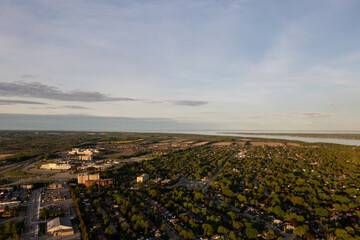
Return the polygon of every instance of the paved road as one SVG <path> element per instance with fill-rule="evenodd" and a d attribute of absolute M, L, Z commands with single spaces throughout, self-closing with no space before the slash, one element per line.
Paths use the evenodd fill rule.
<path fill-rule="evenodd" d="M 238 149 L 236 149 L 234 153 L 224 161 L 217 171 L 206 184 L 204 188 L 204 189 L 206 193 L 211 184 L 214 178 L 218 175 L 219 175 L 224 166 L 229 159 L 233 157 L 238 153 Z"/>
<path fill-rule="evenodd" d="M 39 230 L 39 226 L 38 223 L 40 211 L 41 193 L 42 189 L 43 188 L 32 191 L 32 192 L 30 196 L 27 209 L 25 222 L 24 227 L 24 232 L 22 237 L 20 238 L 25 240 L 32 239 L 37 239 Z"/>
<path fill-rule="evenodd" d="M 37 182 L 46 181 L 60 181 L 69 180 L 69 178 L 41 178 L 40 176 L 36 178 L 23 178 L 18 180 L 18 181 L 11 183 L 3 185 L 3 186 L 7 186 L 14 185 L 22 184 L 35 181 Z"/>
<path fill-rule="evenodd" d="M 28 159 L 30 160 L 23 161 L 19 163 L 16 163 L 2 167 L 0 172 L 0 176 L 1 175 L 18 167 L 22 165 L 24 165 L 31 162 L 31 161 L 35 160 L 34 158 L 32 159 Z"/>

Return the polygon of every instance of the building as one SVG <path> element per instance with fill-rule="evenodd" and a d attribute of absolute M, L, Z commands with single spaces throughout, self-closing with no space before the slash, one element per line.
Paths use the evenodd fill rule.
<path fill-rule="evenodd" d="M 29 190 L 33 188 L 33 184 L 25 184 L 21 185 L 22 190 L 23 189 L 25 189 Z"/>
<path fill-rule="evenodd" d="M 145 183 L 145 182 L 149 180 L 149 175 L 147 174 L 142 174 L 141 176 L 137 177 L 137 182 Z"/>
<path fill-rule="evenodd" d="M 73 148 L 72 150 L 68 152 L 71 155 L 92 155 L 93 153 L 97 153 L 99 152 L 98 149 L 85 149 Z"/>
<path fill-rule="evenodd" d="M 86 181 L 91 180 L 99 180 L 100 178 L 99 173 L 94 174 L 82 173 L 80 174 L 78 174 L 78 184 L 85 184 Z"/>
<path fill-rule="evenodd" d="M 98 180 L 89 180 L 85 181 L 85 186 L 88 187 L 89 187 L 96 184 L 96 185 L 101 186 L 112 185 L 114 184 L 114 180 L 112 179 L 100 179 Z"/>
<path fill-rule="evenodd" d="M 64 188 L 64 184 L 62 183 L 53 183 L 49 185 L 48 189 L 53 189 L 51 190 L 60 189 Z"/>
<path fill-rule="evenodd" d="M 71 223 L 70 218 L 66 217 L 58 217 L 47 223 L 47 232 L 54 236 L 62 236 L 73 235 L 74 233 L 74 231 Z"/>
<path fill-rule="evenodd" d="M 11 201 L 7 202 L 0 202 L 0 213 L 4 212 L 6 207 L 6 206 L 10 209 L 18 208 L 21 202 L 19 201 Z"/>
<path fill-rule="evenodd" d="M 12 186 L 6 186 L 4 187 L 0 187 L 0 191 L 13 191 L 14 189 L 14 187 Z"/>
<path fill-rule="evenodd" d="M 41 169 L 54 170 L 67 170 L 71 168 L 71 165 L 69 164 L 59 164 L 53 163 L 49 163 L 47 164 L 43 164 L 41 167 Z"/>
<path fill-rule="evenodd" d="M 92 161 L 93 159 L 94 158 L 90 155 L 82 155 L 78 156 L 79 158 L 79 160 L 84 161 Z"/>

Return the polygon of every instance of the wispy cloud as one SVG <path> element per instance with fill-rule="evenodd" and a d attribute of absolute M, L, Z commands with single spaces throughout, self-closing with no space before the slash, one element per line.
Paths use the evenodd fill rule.
<path fill-rule="evenodd" d="M 246 118 L 285 118 L 289 117 L 302 118 L 321 118 L 330 117 L 334 115 L 334 113 L 315 112 L 308 112 L 299 111 L 295 112 L 291 112 L 276 114 L 270 114 L 252 115 L 246 116 Z"/>
<path fill-rule="evenodd" d="M 45 103 L 33 101 L 16 100 L 8 100 L 0 99 L 0 105 L 7 105 L 22 104 L 29 104 L 44 105 Z"/>
<path fill-rule="evenodd" d="M 174 105 L 193 106 L 200 106 L 208 104 L 208 101 L 196 100 L 169 100 L 143 99 L 124 97 L 112 97 L 100 92 L 93 92 L 76 90 L 65 92 L 56 87 L 46 85 L 39 82 L 26 82 L 20 81 L 11 83 L 7 82 L 0 82 L 0 94 L 4 96 L 18 97 L 39 98 L 55 100 L 66 101 L 89 102 L 104 102 L 127 101 L 140 101 L 146 103 L 169 103 Z M 82 109 L 87 109 L 83 107 L 71 105 L 72 106 L 63 106 L 63 108 Z"/>
<path fill-rule="evenodd" d="M 21 76 L 21 78 L 26 79 L 34 79 L 40 77 L 38 75 L 26 74 L 25 74 Z"/>
<path fill-rule="evenodd" d="M 66 105 L 64 106 L 49 106 L 44 108 L 49 109 L 70 109 L 81 110 L 92 109 L 87 107 L 75 105 Z"/>
<path fill-rule="evenodd" d="M 200 106 L 208 104 L 208 102 L 206 101 L 189 100 L 188 100 L 169 100 L 169 102 L 175 105 L 193 106 Z"/>
<path fill-rule="evenodd" d="M 208 101 L 196 100 L 171 100 L 167 99 L 163 100 L 151 100 L 147 99 L 149 100 L 144 100 L 145 103 L 157 104 L 162 103 L 169 103 L 175 105 L 192 106 L 200 106 L 205 105 L 209 103 Z"/>
<path fill-rule="evenodd" d="M 75 109 L 80 109 L 78 110 L 83 109 L 90 109 L 90 108 L 82 106 L 72 105 L 67 105 L 65 106 L 61 106 L 60 108 Z"/>
<path fill-rule="evenodd" d="M 337 106 L 337 104 L 331 102 L 327 104 L 330 106 Z"/>
<path fill-rule="evenodd" d="M 21 97 L 40 98 L 57 100 L 66 101 L 91 102 L 121 101 L 136 101 L 139 100 L 134 98 L 120 97 L 111 97 L 105 94 L 98 92 L 94 92 L 74 90 L 73 91 L 65 92 L 55 87 L 50 86 L 37 82 L 31 82 L 29 83 L 20 81 L 20 82 L 9 83 L 7 82 L 0 82 L 0 94 L 4 96 L 16 96 Z"/>

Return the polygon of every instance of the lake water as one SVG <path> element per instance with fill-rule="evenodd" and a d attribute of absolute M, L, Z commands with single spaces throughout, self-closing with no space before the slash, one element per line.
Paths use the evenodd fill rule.
<path fill-rule="evenodd" d="M 360 140 L 347 139 L 325 138 L 303 137 L 284 136 L 268 135 L 261 135 L 237 134 L 233 133 L 235 131 L 230 131 L 233 132 L 228 134 L 224 132 L 227 132 L 225 131 L 175 131 L 169 133 L 176 133 L 195 134 L 204 135 L 227 136 L 232 136 L 250 138 L 258 138 L 275 139 L 288 140 L 305 142 L 310 143 L 329 143 L 347 145 L 356 146 L 360 146 Z M 326 133 L 330 134 L 332 133 L 339 134 L 343 133 L 352 134 L 360 134 L 360 132 L 310 132 L 313 133 L 321 133 L 326 134 Z M 277 132 L 269 131 L 260 131 L 263 132 L 275 133 Z M 276 131 L 279 133 L 286 133 L 286 131 Z M 256 131 L 249 131 L 249 133 L 256 133 Z M 299 133 L 293 131 L 290 133 Z M 307 133 L 305 132 L 300 132 L 303 133 Z"/>

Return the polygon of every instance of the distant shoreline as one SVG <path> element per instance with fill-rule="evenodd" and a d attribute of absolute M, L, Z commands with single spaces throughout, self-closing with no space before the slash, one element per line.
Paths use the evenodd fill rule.
<path fill-rule="evenodd" d="M 240 134 L 252 135 L 256 136 L 257 135 L 276 136 L 281 136 L 298 137 L 317 138 L 326 138 L 339 139 L 343 139 L 360 140 L 360 134 L 356 134 L 350 133 L 349 134 L 345 133 L 334 134 L 334 133 L 288 133 L 258 133 L 240 132 L 219 132 L 217 133 L 224 134 L 237 134 L 242 135 Z"/>

